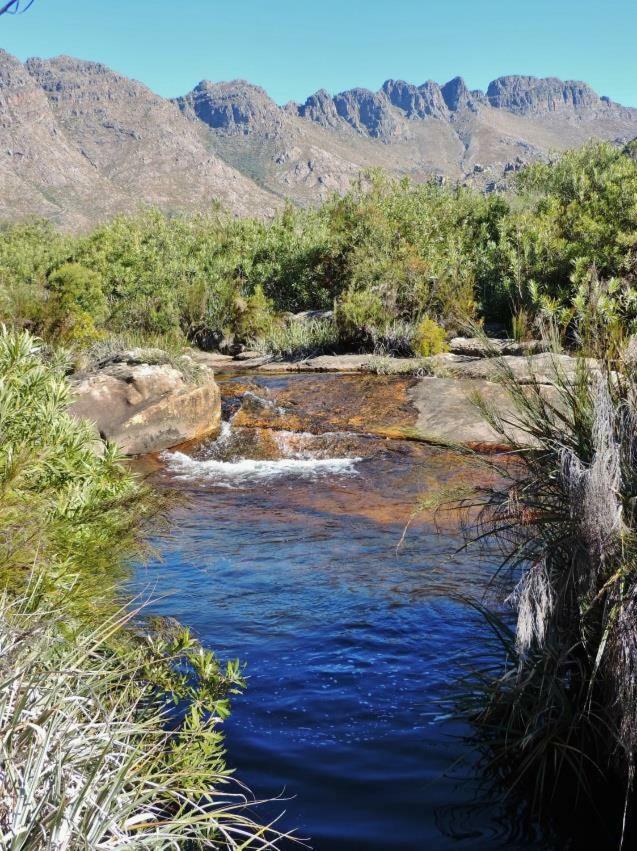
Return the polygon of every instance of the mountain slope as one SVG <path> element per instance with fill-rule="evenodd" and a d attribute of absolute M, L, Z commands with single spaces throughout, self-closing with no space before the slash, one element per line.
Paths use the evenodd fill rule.
<path fill-rule="evenodd" d="M 287 197 L 301 204 L 314 204 L 334 192 L 344 192 L 362 168 L 379 168 L 420 181 L 435 177 L 491 190 L 507 184 L 508 176 L 527 162 L 582 143 L 591 137 L 622 141 L 637 136 L 637 111 L 600 97 L 585 83 L 519 76 L 502 77 L 490 83 L 486 91 L 469 90 L 460 76 L 442 85 L 430 80 L 418 86 L 399 80 L 387 80 L 378 92 L 356 88 L 333 95 L 321 89 L 301 104 L 277 105 L 262 88 L 245 81 L 199 83 L 191 92 L 171 102 L 100 64 L 66 57 L 29 60 L 24 64 L 0 50 L 0 219 L 42 214 L 69 228 L 84 228 L 111 215 L 149 203 L 167 211 L 208 209 L 217 202 L 237 215 L 271 216 Z"/>
<path fill-rule="evenodd" d="M 332 189 L 342 190 L 361 167 L 379 167 L 423 181 L 435 175 L 492 189 L 506 182 L 506 175 L 546 153 L 580 145 L 590 138 L 627 139 L 637 136 L 637 112 L 597 95 L 586 83 L 516 76 L 495 79 L 485 92 L 469 90 L 460 76 L 441 86 L 431 80 L 417 87 L 404 81 L 388 80 L 377 93 L 359 87 L 332 96 L 322 89 L 302 103 L 278 107 L 263 90 L 244 81 L 213 83 L 205 81 L 176 102 L 186 117 L 207 125 L 214 149 L 228 162 L 251 175 L 276 194 L 287 194 L 301 202 L 324 196 Z"/>
<path fill-rule="evenodd" d="M 278 202 L 211 152 L 196 127 L 182 117 L 174 105 L 138 83 L 116 74 L 103 65 L 62 57 L 51 60 L 30 59 L 25 65 L 2 51 L 0 58 L 0 174 L 3 187 L 1 213 L 5 216 L 33 213 L 45 215 L 71 227 L 82 227 L 121 211 L 133 210 L 141 204 L 152 204 L 166 210 L 209 208 L 217 200 L 240 216 L 252 213 L 272 214 Z"/>

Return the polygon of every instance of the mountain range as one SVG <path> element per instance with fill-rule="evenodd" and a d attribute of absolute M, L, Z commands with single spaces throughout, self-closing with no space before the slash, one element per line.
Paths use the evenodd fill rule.
<path fill-rule="evenodd" d="M 245 81 L 201 82 L 185 96 L 170 100 L 100 64 L 67 57 L 21 61 L 0 50 L 0 219 L 46 216 L 67 229 L 83 229 L 114 214 L 148 204 L 167 210 L 203 210 L 218 202 L 237 215 L 272 216 L 287 199 L 300 204 L 315 204 L 333 192 L 344 192 L 362 168 L 375 167 L 419 181 L 433 178 L 465 183 L 490 191 L 506 185 L 511 175 L 526 163 L 595 138 L 622 142 L 637 136 L 637 109 L 625 107 L 595 93 L 585 82 L 507 75 L 491 82 L 486 91 L 469 90 L 460 76 L 442 85 L 430 80 L 420 85 L 388 79 L 377 93 L 360 87 L 332 95 L 321 89 L 302 103 L 276 104 L 263 89 Z"/>

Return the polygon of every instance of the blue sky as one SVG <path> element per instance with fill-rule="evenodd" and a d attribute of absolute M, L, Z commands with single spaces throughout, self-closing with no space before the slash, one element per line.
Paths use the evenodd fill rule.
<path fill-rule="evenodd" d="M 242 77 L 265 87 L 278 102 L 301 100 L 321 86 L 333 92 L 358 85 L 376 89 L 390 76 L 420 83 L 429 78 L 443 82 L 459 73 L 471 88 L 484 88 L 491 79 L 509 72 L 587 80 L 597 91 L 627 105 L 637 106 L 637 0 L 525 0 L 452 0 L 384 0 L 233 0 L 37 0 L 23 16 L 0 18 L 0 46 L 22 58 L 63 54 L 101 61 L 142 81 L 164 96 L 183 94 L 201 79 L 221 80 Z"/>

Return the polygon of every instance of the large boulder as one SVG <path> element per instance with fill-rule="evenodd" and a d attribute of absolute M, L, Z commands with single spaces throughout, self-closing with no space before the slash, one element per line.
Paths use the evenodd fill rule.
<path fill-rule="evenodd" d="M 512 441 L 522 445 L 532 445 L 533 441 L 525 431 L 515 425 L 520 419 L 514 403 L 506 388 L 499 384 L 484 380 L 466 380 L 454 378 L 424 377 L 413 384 L 408 393 L 409 400 L 417 412 L 417 418 L 413 432 L 422 439 L 445 443 L 465 445 L 480 451 L 489 451 L 505 448 Z M 505 436 L 493 429 L 485 419 L 477 401 L 478 397 L 507 423 Z M 560 396 L 555 387 L 546 384 L 540 388 L 544 398 L 554 406 L 560 406 Z"/>
<path fill-rule="evenodd" d="M 77 375 L 73 380 L 74 400 L 69 410 L 74 416 L 92 421 L 103 439 L 116 443 L 125 454 L 134 455 L 160 451 L 184 442 L 217 434 L 220 428 L 221 416 L 220 394 L 211 369 L 199 366 L 194 370 L 189 370 L 187 362 L 175 365 L 168 362 L 167 356 L 161 357 L 156 350 L 146 352 L 137 350 L 113 356 L 101 363 L 93 370 Z"/>

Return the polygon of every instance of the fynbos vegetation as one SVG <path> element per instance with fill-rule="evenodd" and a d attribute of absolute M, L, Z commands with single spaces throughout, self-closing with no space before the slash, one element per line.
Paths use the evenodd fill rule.
<path fill-rule="evenodd" d="M 547 818 L 579 805 L 619 843 L 624 830 L 635 830 L 634 762 L 637 751 L 636 545 L 635 501 L 637 497 L 637 386 L 633 377 L 604 370 L 593 374 L 583 364 L 574 385 L 559 378 L 555 395 L 536 384 L 522 388 L 503 370 L 503 379 L 516 403 L 517 415 L 509 423 L 485 407 L 491 423 L 513 447 L 518 463 L 497 470 L 509 480 L 509 486 L 481 492 L 477 502 L 482 505 L 479 534 L 499 543 L 504 556 L 501 569 L 516 582 L 508 601 L 517 615 L 515 630 L 489 615 L 508 656 L 505 674 L 480 675 L 465 709 L 486 738 L 489 767 L 513 790 L 530 792 L 531 814 Z M 522 443 L 510 432 L 513 424 L 526 437 Z"/>
<path fill-rule="evenodd" d="M 220 848 L 269 848 L 277 836 L 245 816 L 245 794 L 228 779 L 220 724 L 229 712 L 229 697 L 244 686 L 237 662 L 223 666 L 184 631 L 150 635 L 118 610 L 112 586 L 122 577 L 123 561 L 142 549 L 144 522 L 159 511 L 162 503 L 123 467 L 113 447 L 103 447 L 88 423 L 74 421 L 66 412 L 70 392 L 61 367 L 46 357 L 40 344 L 28 332 L 1 331 L 0 340 L 0 538 L 3 594 L 0 598 L 0 846 L 9 849 L 74 849 L 119 847 L 182 848 L 187 841 Z"/>
<path fill-rule="evenodd" d="M 212 347 L 238 341 L 274 351 L 313 351 L 318 347 L 389 351 L 398 354 L 427 354 L 440 349 L 442 337 L 477 319 L 499 324 L 519 338 L 550 332 L 556 344 L 591 346 L 599 327 L 616 340 L 632 331 L 636 320 L 635 253 L 637 242 L 637 164 L 629 151 L 594 142 L 549 164 L 535 164 L 520 172 L 516 194 L 506 196 L 432 184 L 414 185 L 372 173 L 343 197 L 334 197 L 317 210 L 287 209 L 270 223 L 229 217 L 217 211 L 207 215 L 168 217 L 153 211 L 116 219 L 84 236 L 67 236 L 40 222 L 6 227 L 0 235 L 0 304 L 5 320 L 72 345 L 84 345 L 108 331 L 160 336 L 173 341 L 189 340 Z M 313 327 L 306 346 L 298 339 L 286 343 L 286 312 L 335 308 L 333 328 Z"/>

